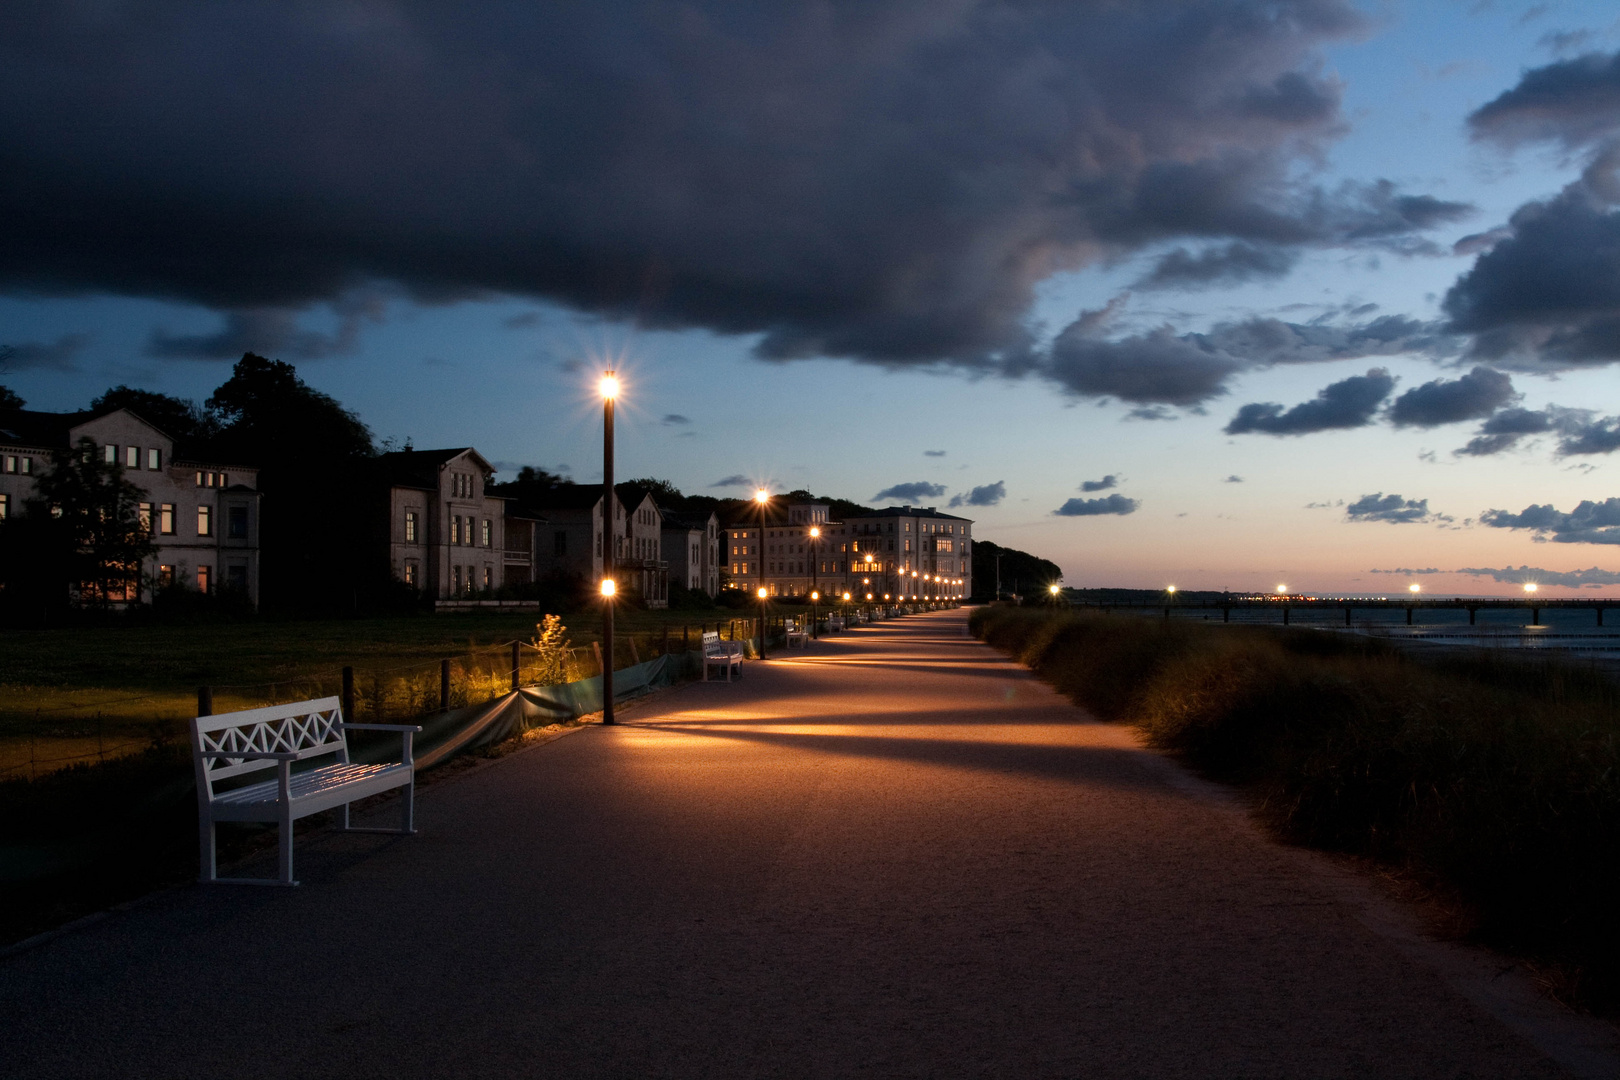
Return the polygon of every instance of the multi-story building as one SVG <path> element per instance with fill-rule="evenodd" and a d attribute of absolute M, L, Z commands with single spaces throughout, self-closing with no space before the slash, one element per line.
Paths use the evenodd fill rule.
<path fill-rule="evenodd" d="M 825 504 L 793 504 L 784 513 L 768 507 L 762 535 L 757 510 L 745 510 L 725 527 L 733 583 L 752 592 L 763 586 L 769 595 L 806 596 L 814 589 L 829 598 L 848 592 L 855 599 L 963 598 L 971 594 L 971 521 L 930 508 L 894 507 L 853 516 L 843 521 L 830 520 Z"/>
<path fill-rule="evenodd" d="M 142 565 L 141 579 L 113 601 L 137 600 L 145 587 L 179 584 L 207 593 L 233 589 L 256 607 L 259 601 L 261 493 L 257 489 L 257 467 L 196 460 L 175 460 L 171 437 L 128 409 L 63 414 L 16 410 L 0 414 L 0 520 L 19 512 L 34 494 L 36 478 L 49 466 L 52 452 L 77 447 L 87 438 L 103 461 L 121 466 L 124 476 L 144 493 L 138 511 L 151 530 L 157 552 Z"/>
<path fill-rule="evenodd" d="M 406 450 L 383 454 L 377 459 L 378 491 L 386 491 L 387 548 L 392 576 L 432 597 L 442 599 L 463 598 L 534 580 L 536 534 L 544 525 L 540 519 L 508 508 L 509 500 L 485 493 L 495 469 L 474 448 L 467 447 L 433 450 Z"/>
<path fill-rule="evenodd" d="M 680 583 L 689 589 L 700 589 L 713 598 L 719 588 L 721 529 L 718 516 L 712 512 L 705 515 L 674 515 L 665 512 L 662 523 L 662 552 L 668 564 L 669 581 Z"/>
<path fill-rule="evenodd" d="M 603 489 L 601 485 L 561 484 L 531 496 L 532 511 L 546 519 L 537 539 L 536 571 L 540 576 L 559 573 L 573 575 L 595 584 L 603 575 Z M 661 558 L 663 515 L 649 491 L 627 485 L 616 485 L 612 535 L 616 576 L 623 591 L 640 597 L 650 608 L 668 606 L 668 563 Z"/>

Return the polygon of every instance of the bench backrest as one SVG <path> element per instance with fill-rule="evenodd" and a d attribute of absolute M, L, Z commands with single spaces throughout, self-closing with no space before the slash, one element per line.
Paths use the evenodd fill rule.
<path fill-rule="evenodd" d="M 702 634 L 702 647 L 706 653 L 719 646 L 720 641 L 718 632 L 710 631 Z"/>
<path fill-rule="evenodd" d="M 203 758 L 204 752 L 293 753 L 312 757 L 332 751 L 347 760 L 347 748 L 339 697 L 324 698 L 196 718 L 190 722 L 199 793 L 213 797 L 213 783 L 248 773 L 276 767 L 273 759 Z"/>

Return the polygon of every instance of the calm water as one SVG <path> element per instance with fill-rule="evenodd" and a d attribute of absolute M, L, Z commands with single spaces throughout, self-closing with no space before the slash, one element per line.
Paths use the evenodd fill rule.
<path fill-rule="evenodd" d="M 1415 609 L 1413 626 L 1407 626 L 1404 607 L 1355 609 L 1348 631 L 1406 643 L 1517 649 L 1553 649 L 1601 658 L 1620 658 L 1620 604 L 1605 611 L 1606 626 L 1598 627 L 1594 610 L 1543 608 L 1540 613 L 1540 625 L 1531 625 L 1529 609 L 1479 609 L 1476 625 L 1469 625 L 1467 610 Z M 1294 609 L 1290 612 L 1290 625 L 1346 631 L 1342 609 Z M 1281 607 L 1231 611 L 1232 623 L 1281 624 Z M 1220 611 L 1172 611 L 1172 617 L 1221 621 Z"/>

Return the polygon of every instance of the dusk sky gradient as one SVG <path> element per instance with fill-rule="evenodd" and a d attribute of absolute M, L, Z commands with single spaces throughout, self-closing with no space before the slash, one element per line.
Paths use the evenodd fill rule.
<path fill-rule="evenodd" d="M 666 478 L 688 492 L 738 494 L 745 483 L 947 508 L 977 520 L 976 536 L 1052 558 L 1072 585 L 1361 592 L 1510 593 L 1531 578 L 1555 596 L 1620 585 L 1620 21 L 1612 2 L 1189 2 L 1084 4 L 939 2 L 452 5 L 406 2 L 192 4 L 109 2 L 7 4 L 0 24 L 0 340 L 14 349 L 0 380 L 38 409 L 73 410 L 118 382 L 202 400 L 246 350 L 288 361 L 396 445 L 475 446 L 509 478 L 524 463 L 600 480 L 600 417 L 593 376 L 611 362 L 624 376 L 617 473 Z"/>

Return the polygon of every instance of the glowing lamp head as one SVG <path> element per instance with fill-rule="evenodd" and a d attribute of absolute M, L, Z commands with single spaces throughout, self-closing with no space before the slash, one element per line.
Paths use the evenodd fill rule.
<path fill-rule="evenodd" d="M 820 595 L 818 591 L 813 591 L 810 595 L 812 601 L 819 601 Z"/>
<path fill-rule="evenodd" d="M 1523 585 L 1524 592 L 1528 594 L 1532 594 L 1536 592 L 1538 588 L 1537 584 L 1533 582 L 1528 582 Z"/>
<path fill-rule="evenodd" d="M 810 527 L 809 534 L 812 539 L 820 538 L 821 531 L 818 527 Z"/>
<path fill-rule="evenodd" d="M 1060 585 L 1054 584 L 1049 586 L 1050 595 L 1057 596 L 1060 591 Z"/>
<path fill-rule="evenodd" d="M 601 582 L 600 589 L 601 595 L 608 598 L 612 598 L 616 593 L 616 584 L 614 580 L 610 578 L 604 578 Z"/>
<path fill-rule="evenodd" d="M 848 601 L 851 599 L 851 595 L 848 591 L 842 594 L 842 598 L 844 601 Z"/>
<path fill-rule="evenodd" d="M 760 587 L 757 591 L 758 598 L 763 601 L 767 598 L 767 591 L 765 587 Z"/>
<path fill-rule="evenodd" d="M 758 503 L 763 504 L 767 502 L 769 498 L 769 494 L 767 490 L 763 488 L 758 488 L 754 495 L 754 500 Z"/>
<path fill-rule="evenodd" d="M 1286 584 L 1278 584 L 1276 591 L 1279 595 L 1287 594 L 1288 590 Z"/>
<path fill-rule="evenodd" d="M 1177 587 L 1173 585 L 1168 586 L 1166 591 L 1173 596 L 1177 591 Z"/>
<path fill-rule="evenodd" d="M 600 380 L 599 387 L 602 398 L 610 400 L 615 399 L 619 393 L 620 385 L 615 373 L 609 372 Z"/>
<path fill-rule="evenodd" d="M 865 598 L 869 601 L 873 599 L 873 593 L 867 592 Z"/>

